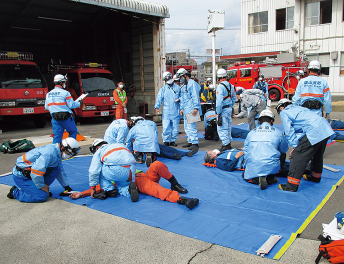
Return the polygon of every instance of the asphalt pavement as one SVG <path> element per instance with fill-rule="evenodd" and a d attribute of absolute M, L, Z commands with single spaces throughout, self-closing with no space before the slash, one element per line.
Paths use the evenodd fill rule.
<path fill-rule="evenodd" d="M 264 258 L 169 232 L 85 207 L 69 203 L 59 199 L 49 198 L 46 203 L 28 204 L 6 198 L 10 186 L 0 184 L 0 221 L 1 225 L 0 238 L 0 263 L 147 263 L 277 263 L 275 260 Z M 330 199 L 282 257 L 278 263 L 291 263 L 306 264 L 313 263 L 318 253 L 319 242 L 317 238 L 322 232 L 322 223 L 330 223 L 337 211 L 343 211 L 344 186 L 339 186 Z M 52 132 L 50 122 L 44 129 L 37 129 L 30 121 L 18 124 L 4 123 L 0 136 L 0 142 L 4 142 L 10 139 L 18 139 L 34 137 L 44 139 L 41 144 L 45 144 Z M 78 128 L 80 134 L 87 137 L 86 141 L 80 143 L 82 148 L 79 154 L 88 154 L 90 145 L 94 139 L 103 137 L 105 130 L 109 124 L 99 120 L 85 120 Z M 324 163 L 329 164 L 344 165 L 343 143 L 338 142 L 327 147 L 325 152 Z M 6 154 L 0 153 L 1 162 L 0 175 L 10 172 L 14 166 L 16 158 L 23 154 Z M 221 142 L 207 141 L 201 138 L 199 145 L 203 151 L 221 147 Z M 333 112 L 330 117 L 344 120 L 344 112 Z M 180 137 L 177 142 L 179 148 L 186 142 L 186 137 Z M 243 147 L 243 142 L 234 141 L 231 146 L 236 148 Z M 245 119 L 233 119 L 233 125 L 246 122 Z M 198 131 L 204 131 L 203 122 L 198 122 Z M 160 144 L 162 126 L 158 126 Z M 184 134 L 183 124 L 180 124 L 180 131 Z M 278 114 L 275 123 L 281 124 Z M 324 258 L 320 263 L 329 263 Z"/>

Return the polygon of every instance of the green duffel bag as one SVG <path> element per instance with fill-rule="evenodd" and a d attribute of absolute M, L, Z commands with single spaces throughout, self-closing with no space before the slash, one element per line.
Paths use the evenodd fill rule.
<path fill-rule="evenodd" d="M 30 150 L 35 148 L 34 143 L 33 145 L 32 141 L 26 139 L 23 139 L 12 142 L 11 140 L 10 140 L 1 144 L 0 147 L 0 151 L 6 153 L 10 153 L 26 152 Z"/>

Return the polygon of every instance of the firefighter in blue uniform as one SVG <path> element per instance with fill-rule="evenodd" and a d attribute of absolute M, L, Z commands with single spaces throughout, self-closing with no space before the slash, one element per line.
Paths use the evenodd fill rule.
<path fill-rule="evenodd" d="M 67 191 L 72 191 L 68 184 L 67 177 L 62 164 L 62 159 L 66 159 L 70 158 L 78 153 L 80 149 L 78 142 L 73 138 L 65 138 L 61 143 L 51 144 L 32 149 L 23 155 L 17 158 L 16 165 L 12 171 L 14 181 L 16 185 L 11 188 L 7 196 L 9 199 L 16 199 L 22 202 L 34 203 L 35 202 L 43 202 L 47 200 L 50 194 L 49 191 L 49 187 L 56 178 Z"/>
<path fill-rule="evenodd" d="M 66 86 L 67 78 L 61 74 L 57 74 L 54 79 L 55 86 L 53 90 L 49 92 L 46 96 L 45 107 L 50 113 L 52 117 L 51 122 L 54 136 L 53 139 L 53 143 L 59 143 L 62 141 L 64 130 L 65 130 L 69 133 L 69 137 L 76 139 L 78 132 L 74 119 L 72 109 L 80 107 L 82 103 L 81 101 L 79 102 L 74 101 L 71 95 L 68 91 L 64 89 Z"/>
<path fill-rule="evenodd" d="M 267 101 L 268 95 L 268 83 L 266 82 L 263 74 L 259 74 L 258 82 L 257 80 L 251 89 L 259 89 L 263 91 L 264 95 L 261 95 L 261 99 L 265 101 Z"/>
<path fill-rule="evenodd" d="M 120 143 L 124 144 L 125 142 L 125 140 L 129 130 L 128 123 L 129 122 L 125 119 L 117 119 L 113 121 L 105 131 L 104 140 L 110 144 L 115 143 Z"/>
<path fill-rule="evenodd" d="M 325 151 L 327 142 L 330 137 L 335 134 L 327 121 L 317 113 L 304 107 L 293 105 L 291 101 L 284 98 L 279 101 L 276 110 L 280 114 L 286 138 L 289 144 L 293 149 L 290 158 L 290 165 L 287 184 L 280 184 L 279 188 L 286 191 L 296 192 L 299 187 L 301 179 L 308 164 L 311 160 L 311 166 L 310 175 L 304 175 L 305 179 L 316 183 L 320 182 L 323 169 L 323 155 Z"/>
<path fill-rule="evenodd" d="M 309 63 L 308 68 L 309 72 L 309 76 L 300 80 L 295 91 L 295 93 L 292 99 L 293 104 L 305 107 L 317 113 L 318 115 L 322 116 L 322 105 L 325 109 L 325 117 L 328 119 L 332 110 L 331 95 L 328 83 L 323 79 L 318 76 L 321 70 L 321 66 L 319 62 L 314 60 Z"/>

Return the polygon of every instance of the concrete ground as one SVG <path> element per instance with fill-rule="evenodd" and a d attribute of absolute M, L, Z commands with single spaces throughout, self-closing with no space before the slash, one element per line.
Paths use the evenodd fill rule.
<path fill-rule="evenodd" d="M 0 263 L 108 263 L 112 262 L 123 263 L 258 263 L 276 263 L 275 260 L 264 258 L 183 236 L 125 219 L 53 198 L 49 198 L 47 202 L 39 204 L 31 204 L 21 203 L 16 200 L 11 200 L 6 197 L 10 186 L 0 184 L 0 221 L 1 225 L 0 238 Z M 344 187 L 340 185 L 333 195 L 304 231 L 296 240 L 278 262 L 284 264 L 291 263 L 306 264 L 313 263 L 318 253 L 319 242 L 317 238 L 322 232 L 322 223 L 329 223 L 337 212 L 343 210 Z M 38 145 L 46 144 L 52 131 L 50 123 L 43 129 L 36 129 L 30 121 L 16 125 L 5 123 L 2 128 L 3 132 L 0 136 L 0 142 L 4 142 L 10 139 L 18 139 L 34 137 L 42 139 Z M 105 130 L 109 124 L 99 120 L 88 120 L 78 127 L 79 133 L 87 137 L 87 141 L 81 142 L 82 149 L 79 154 L 87 154 L 93 139 L 103 136 Z M 343 143 L 338 142 L 326 148 L 324 162 L 328 164 L 344 165 Z M 6 154 L 0 153 L 1 160 L 0 175 L 11 171 L 19 154 Z M 207 141 L 200 139 L 200 150 L 208 150 L 220 147 L 221 142 Z M 330 117 L 344 120 L 344 112 L 333 112 Z M 186 138 L 180 137 L 177 142 L 180 148 L 186 142 Z M 247 122 L 245 118 L 233 120 L 233 124 Z M 232 146 L 236 148 L 243 146 L 243 142 L 233 142 Z M 198 131 L 203 131 L 203 123 L 198 122 Z M 276 124 L 281 124 L 280 117 L 276 116 Z M 184 134 L 182 123 L 179 130 Z M 324 259 L 319 263 L 329 263 Z M 160 136 L 162 127 L 158 126 Z"/>

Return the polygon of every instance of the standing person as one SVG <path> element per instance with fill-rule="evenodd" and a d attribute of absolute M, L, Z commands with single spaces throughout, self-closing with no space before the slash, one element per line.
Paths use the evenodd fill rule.
<path fill-rule="evenodd" d="M 260 125 L 254 129 L 250 131 L 245 140 L 244 145 L 245 170 L 243 174 L 243 177 L 248 183 L 259 184 L 261 190 L 266 189 L 269 184 L 277 183 L 275 176 L 281 169 L 285 161 L 285 154 L 288 150 L 288 145 L 283 134 L 283 132 L 273 127 L 275 117 L 271 110 L 263 110 L 260 114 L 258 121 Z"/>
<path fill-rule="evenodd" d="M 311 169 L 310 175 L 304 175 L 305 179 L 316 183 L 320 182 L 323 169 L 323 157 L 326 147 L 327 141 L 334 133 L 327 121 L 317 113 L 304 107 L 293 105 L 289 99 L 281 99 L 278 103 L 276 110 L 280 114 L 287 141 L 292 148 L 290 159 L 290 165 L 288 175 L 288 180 L 287 184 L 280 184 L 279 188 L 286 191 L 297 192 L 301 179 L 308 164 L 311 160 Z"/>
<path fill-rule="evenodd" d="M 163 78 L 166 84 L 159 90 L 154 108 L 157 116 L 162 102 L 163 104 L 162 127 L 163 127 L 162 134 L 163 144 L 167 146 L 177 146 L 176 141 L 178 139 L 180 118 L 179 111 L 180 93 L 181 87 L 173 82 L 172 74 L 170 72 L 166 72 L 163 74 Z"/>
<path fill-rule="evenodd" d="M 259 114 L 266 108 L 266 104 L 264 100 L 261 100 L 260 96 L 264 94 L 263 93 L 260 89 L 248 89 L 250 90 L 246 90 L 241 94 L 242 104 L 242 111 L 237 115 L 233 115 L 234 118 L 241 118 L 247 113 L 247 109 L 251 107 L 252 107 L 250 113 L 247 118 L 250 130 L 253 130 L 256 126 L 255 121 L 255 117 Z"/>
<path fill-rule="evenodd" d="M 115 101 L 116 107 L 116 119 L 126 119 L 127 117 L 127 98 L 126 93 L 123 89 L 124 87 L 124 83 L 121 81 L 119 81 L 117 85 L 117 88 L 114 90 L 113 95 Z"/>
<path fill-rule="evenodd" d="M 200 116 L 202 115 L 201 107 L 199 98 L 200 86 L 194 81 L 190 77 L 192 75 L 183 68 L 180 68 L 176 74 L 177 78 L 180 78 L 180 82 L 182 85 L 181 90 L 180 115 L 182 115 L 184 119 L 184 129 L 187 135 L 187 141 L 189 142 L 181 147 L 185 148 L 189 148 L 190 151 L 187 154 L 188 157 L 190 157 L 198 152 L 199 148 L 199 142 L 197 132 L 197 122 L 188 123 L 187 115 L 190 114 L 193 116 L 196 116 L 198 111 Z"/>
<path fill-rule="evenodd" d="M 210 84 L 212 83 L 212 79 L 211 78 L 207 78 L 205 82 L 199 87 L 201 87 L 200 92 L 200 101 L 202 98 L 202 94 L 204 94 L 204 90 L 207 90 L 208 89 Z"/>
<path fill-rule="evenodd" d="M 60 74 L 56 74 L 54 78 L 54 82 L 55 86 L 46 96 L 45 107 L 50 113 L 52 117 L 51 122 L 54 136 L 53 139 L 53 143 L 59 143 L 62 141 L 64 130 L 65 130 L 69 133 L 69 137 L 76 139 L 78 132 L 73 115 L 72 109 L 80 107 L 82 101 L 78 102 L 74 101 L 70 93 L 66 90 L 65 90 L 67 79 L 66 77 Z"/>
<path fill-rule="evenodd" d="M 217 76 L 219 84 L 216 89 L 216 112 L 218 116 L 217 119 L 217 130 L 219 137 L 222 142 L 222 146 L 219 150 L 222 152 L 228 149 L 231 149 L 231 144 L 232 138 L 231 134 L 232 118 L 232 107 L 234 106 L 236 99 L 236 95 L 234 86 L 228 82 L 227 77 L 227 73 L 225 69 L 218 69 Z"/>
<path fill-rule="evenodd" d="M 328 83 L 323 79 L 318 76 L 320 74 L 321 66 L 319 62 L 314 60 L 309 63 L 308 68 L 309 72 L 309 76 L 300 80 L 295 91 L 295 93 L 292 99 L 293 104 L 305 107 L 317 113 L 318 115 L 322 116 L 322 106 L 324 106 L 326 115 L 324 116 L 328 119 L 332 110 L 331 94 Z"/>
<path fill-rule="evenodd" d="M 268 96 L 268 83 L 265 81 L 264 74 L 259 74 L 258 82 L 257 80 L 251 89 L 258 89 L 262 90 L 264 94 L 262 96 L 261 94 L 261 99 L 265 101 L 266 103 Z"/>
<path fill-rule="evenodd" d="M 135 166 L 136 162 L 134 157 L 130 151 L 124 145 L 119 143 L 109 144 L 102 139 L 95 139 L 90 149 L 93 154 L 93 156 L 89 170 L 89 183 L 91 190 L 91 196 L 95 199 L 96 187 L 99 183 L 102 190 L 104 190 L 107 197 L 115 197 L 118 193 L 126 197 L 130 197 L 133 202 L 138 202 L 139 196 L 135 183 L 134 184 L 136 170 Z"/>
<path fill-rule="evenodd" d="M 151 163 L 155 160 L 156 153 L 160 155 L 160 150 L 158 140 L 158 134 L 157 127 L 156 123 L 150 120 L 146 120 L 142 117 L 131 117 L 129 124 L 130 129 L 126 139 L 126 147 L 131 151 L 136 151 L 136 159 L 138 163 L 143 163 L 143 154 L 146 153 L 146 166 L 149 167 Z"/>
<path fill-rule="evenodd" d="M 61 143 L 51 144 L 32 149 L 22 156 L 18 157 L 15 166 L 12 171 L 13 175 L 13 179 L 16 185 L 11 188 L 7 196 L 9 199 L 17 199 L 18 201 L 30 203 L 43 202 L 47 200 L 50 195 L 49 187 L 56 178 L 67 191 L 72 191 L 68 183 L 67 177 L 62 164 L 62 159 L 67 159 L 77 155 L 80 149 L 78 142 L 74 138 L 70 138 L 63 139 Z"/>
<path fill-rule="evenodd" d="M 106 130 L 104 136 L 104 140 L 110 144 L 115 143 L 119 143 L 124 144 L 125 142 L 125 140 L 129 130 L 128 123 L 129 122 L 125 119 L 117 119 L 113 121 Z"/>

